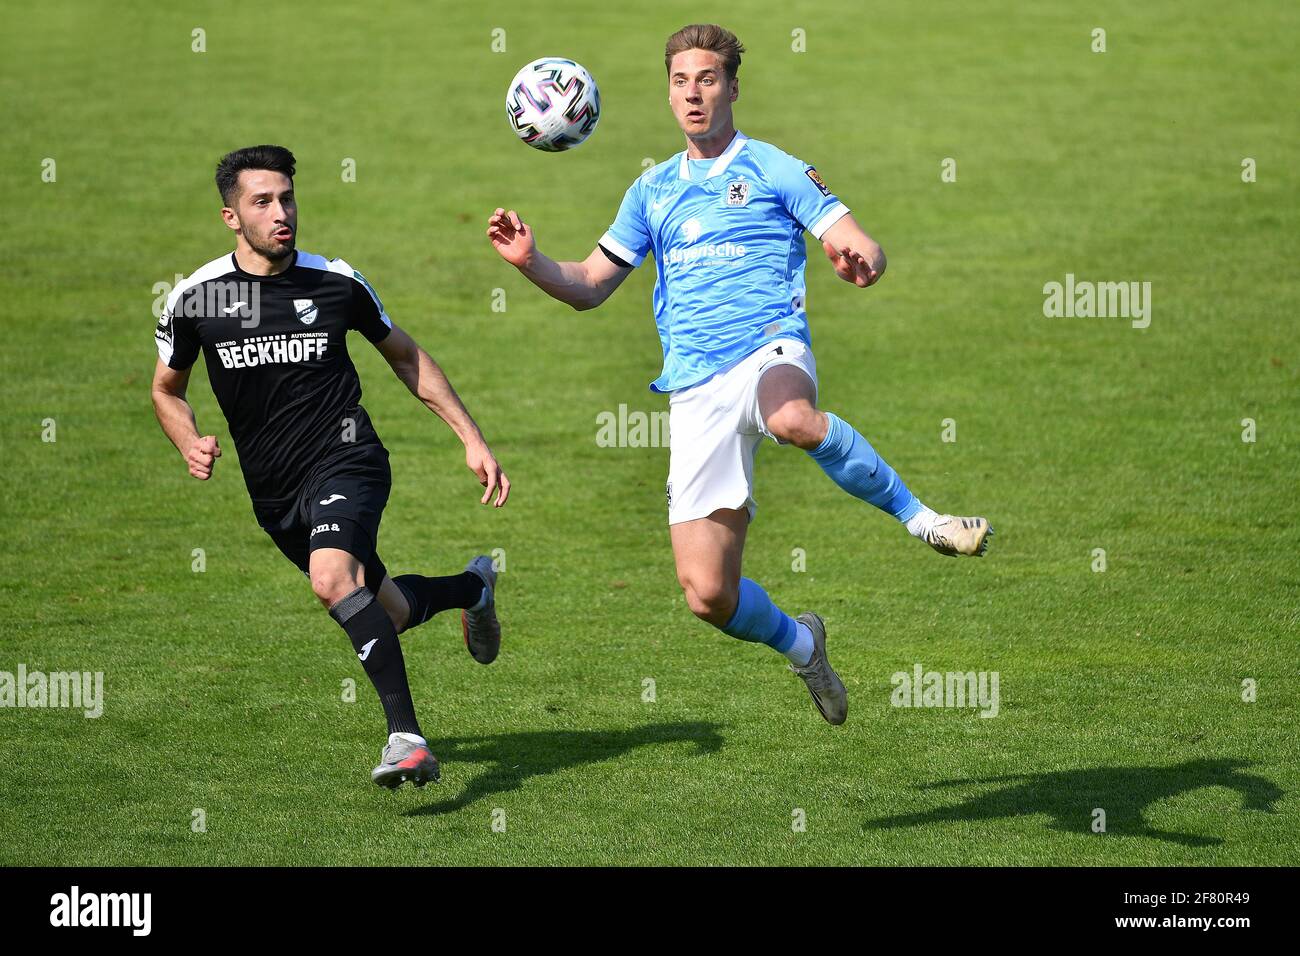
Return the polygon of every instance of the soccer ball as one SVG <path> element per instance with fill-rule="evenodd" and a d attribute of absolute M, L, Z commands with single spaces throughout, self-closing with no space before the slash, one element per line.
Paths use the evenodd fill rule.
<path fill-rule="evenodd" d="M 511 81 L 506 98 L 507 114 L 511 127 L 526 144 L 543 151 L 564 151 L 578 146 L 590 136 L 598 123 L 600 111 L 600 96 L 595 82 L 587 70 L 572 60 L 546 56 L 533 61 L 521 69 Z"/>

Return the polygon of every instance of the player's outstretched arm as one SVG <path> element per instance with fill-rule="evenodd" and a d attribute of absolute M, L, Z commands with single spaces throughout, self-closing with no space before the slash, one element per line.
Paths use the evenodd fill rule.
<path fill-rule="evenodd" d="M 487 234 L 499 254 L 547 294 L 579 311 L 594 308 L 604 302 L 633 269 L 614 264 L 597 246 L 584 262 L 569 261 L 555 262 L 537 250 L 533 230 L 513 211 L 499 208 L 489 217 Z"/>
<path fill-rule="evenodd" d="M 215 436 L 200 436 L 192 408 L 185 399 L 191 369 L 176 370 L 157 360 L 151 391 L 155 413 L 163 430 L 186 461 L 190 474 L 201 481 L 210 478 L 217 458 L 221 456 L 221 450 Z"/>
<path fill-rule="evenodd" d="M 851 214 L 845 214 L 821 235 L 823 248 L 834 267 L 836 274 L 842 279 L 863 288 L 875 284 L 886 269 L 886 261 L 882 248 L 860 227 Z"/>
<path fill-rule="evenodd" d="M 487 505 L 495 493 L 494 507 L 503 507 L 510 493 L 510 482 L 489 448 L 480 430 L 438 364 L 400 327 L 393 325 L 391 331 L 376 346 L 398 377 L 423 404 L 445 421 L 466 447 L 466 465 L 474 472 L 485 489 L 480 502 Z"/>

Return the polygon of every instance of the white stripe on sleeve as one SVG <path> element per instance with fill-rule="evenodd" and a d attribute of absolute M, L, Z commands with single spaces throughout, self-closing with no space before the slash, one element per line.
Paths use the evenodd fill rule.
<path fill-rule="evenodd" d="M 849 208 L 841 202 L 839 202 L 807 229 L 816 238 L 820 240 L 825 232 L 836 222 L 849 212 Z"/>

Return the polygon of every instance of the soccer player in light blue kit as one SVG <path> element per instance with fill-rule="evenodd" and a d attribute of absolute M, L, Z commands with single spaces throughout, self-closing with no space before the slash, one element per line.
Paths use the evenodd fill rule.
<path fill-rule="evenodd" d="M 737 75 L 743 48 L 735 36 L 717 25 L 691 25 L 670 36 L 665 49 L 670 104 L 687 140 L 687 150 L 641 175 L 627 191 L 614 223 L 584 262 L 554 262 L 537 249 L 532 230 L 513 210 L 497 209 L 489 220 L 487 234 L 499 254 L 549 295 L 582 311 L 600 305 L 651 252 L 659 268 L 652 304 L 664 353 L 663 372 L 650 388 L 670 395 L 669 525 L 678 578 L 692 613 L 735 638 L 769 645 L 787 657 L 827 722 L 841 725 L 847 716 L 847 691 L 827 659 L 825 622 L 811 611 L 792 618 L 775 605 L 759 584 L 740 575 L 746 528 L 754 515 L 753 458 L 764 437 L 804 449 L 839 487 L 900 520 L 909 532 L 945 555 L 983 555 L 992 531 L 985 518 L 938 514 L 922 504 L 860 433 L 836 415 L 817 408 L 818 381 L 804 306 L 805 230 L 820 241 L 838 276 L 864 289 L 876 283 L 886 267 L 883 253 L 811 167 L 771 145 L 747 138 L 734 127 L 732 106 L 739 94 Z"/>

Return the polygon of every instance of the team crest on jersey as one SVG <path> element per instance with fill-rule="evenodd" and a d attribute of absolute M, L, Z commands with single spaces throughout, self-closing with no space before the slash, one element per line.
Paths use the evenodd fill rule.
<path fill-rule="evenodd" d="M 294 299 L 293 302 L 296 317 L 305 325 L 309 325 L 313 323 L 318 316 L 318 308 L 311 299 Z"/>
<path fill-rule="evenodd" d="M 820 192 L 824 196 L 830 196 L 830 191 L 814 167 L 809 167 L 805 172 L 808 177 Z"/>
<path fill-rule="evenodd" d="M 748 183 L 743 180 L 734 180 L 728 183 L 725 195 L 726 201 L 726 205 L 735 207 L 747 205 L 748 197 Z"/>

